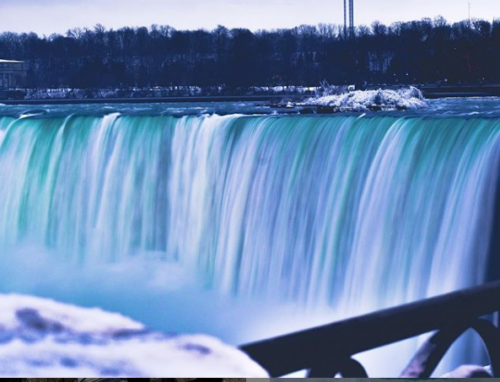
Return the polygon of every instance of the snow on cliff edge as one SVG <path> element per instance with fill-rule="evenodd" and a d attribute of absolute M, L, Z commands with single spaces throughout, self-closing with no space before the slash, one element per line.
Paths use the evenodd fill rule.
<path fill-rule="evenodd" d="M 141 324 L 121 315 L 103 311 L 97 308 L 88 309 L 30 296 L 0 294 L 0 376 L 5 377 L 19 376 L 28 377 L 78 377 L 84 376 L 166 377 L 267 377 L 267 373 L 242 352 L 221 342 L 214 338 L 202 335 L 190 336 L 168 336 L 164 334 L 149 331 Z"/>

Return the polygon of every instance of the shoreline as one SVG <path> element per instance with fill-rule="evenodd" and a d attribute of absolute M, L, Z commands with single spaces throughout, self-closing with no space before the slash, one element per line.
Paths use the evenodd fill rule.
<path fill-rule="evenodd" d="M 149 97 L 127 98 L 98 98 L 76 99 L 33 99 L 27 100 L 23 99 L 15 100 L 6 100 L 0 99 L 0 104 L 13 105 L 34 105 L 57 104 L 113 104 L 126 103 L 130 104 L 151 103 L 195 103 L 242 102 L 253 102 L 278 101 L 284 98 L 295 98 L 304 97 L 299 95 L 289 96 L 276 95 L 264 96 L 251 96 L 243 95 L 241 96 L 195 96 L 173 97 Z"/>
<path fill-rule="evenodd" d="M 268 102 L 273 101 L 278 102 L 282 100 L 295 100 L 309 97 L 312 95 L 296 94 L 271 94 L 267 95 L 237 95 L 215 96 L 186 96 L 156 97 L 98 98 L 50 98 L 28 99 L 6 99 L 0 98 L 0 104 L 11 105 L 18 105 L 77 104 L 111 104 L 172 103 L 208 103 L 231 102 Z M 456 98 L 479 97 L 500 97 L 500 85 L 492 85 L 488 86 L 436 86 L 428 87 L 424 86 L 418 87 L 426 99 Z M 378 87 L 371 86 L 361 90 L 373 89 Z M 387 86 L 386 88 L 393 88 L 393 86 Z"/>

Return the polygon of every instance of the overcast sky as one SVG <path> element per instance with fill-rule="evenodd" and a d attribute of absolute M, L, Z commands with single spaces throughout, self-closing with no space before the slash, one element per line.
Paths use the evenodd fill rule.
<path fill-rule="evenodd" d="M 298 26 L 302 24 L 343 23 L 343 0 L 0 0 L 0 31 L 28 32 L 33 31 L 40 34 L 63 33 L 73 27 L 92 27 L 99 22 L 108 28 L 118 28 L 124 26 L 148 26 L 152 24 L 169 25 L 177 29 L 213 28 L 220 24 L 229 27 L 244 27 L 255 30 Z M 355 0 L 356 16 L 356 24 L 371 24 L 375 19 L 386 23 L 419 19 L 441 15 L 451 22 L 468 18 L 468 0 Z M 500 0 L 470 0 L 472 17 L 483 18 L 491 20 L 495 17 L 500 17 Z"/>

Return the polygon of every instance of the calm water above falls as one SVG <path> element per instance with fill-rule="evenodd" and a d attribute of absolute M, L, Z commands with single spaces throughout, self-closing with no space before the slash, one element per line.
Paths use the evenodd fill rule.
<path fill-rule="evenodd" d="M 228 115 L 206 115 L 206 105 L 174 111 L 163 106 L 117 106 L 52 106 L 48 113 L 28 111 L 26 107 L 0 107 L 0 166 L 0 292 L 20 292 L 48 296 L 75 303 L 118 310 L 166 331 L 205 331 L 236 343 L 451 291 L 484 282 L 487 277 L 500 148 L 500 100 L 437 100 L 427 111 L 362 115 L 310 116 L 243 115 L 230 113 L 238 110 L 258 112 L 252 105 L 225 105 Z M 290 313 L 304 312 L 304 318 L 293 320 Z"/>

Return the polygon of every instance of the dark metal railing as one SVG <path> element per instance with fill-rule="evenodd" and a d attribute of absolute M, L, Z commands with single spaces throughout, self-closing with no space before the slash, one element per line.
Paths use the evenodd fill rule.
<path fill-rule="evenodd" d="M 308 376 L 327 378 L 340 374 L 344 377 L 353 378 L 365 378 L 367 374 L 361 364 L 352 358 L 354 355 L 430 332 L 437 331 L 420 349 L 399 377 L 429 378 L 450 346 L 468 329 L 472 329 L 479 334 L 486 346 L 490 359 L 494 376 L 500 376 L 500 330 L 489 320 L 482 317 L 500 312 L 500 281 L 489 284 L 436 297 L 315 328 L 242 346 L 242 350 L 269 372 L 271 377 L 277 377 L 303 370 L 309 370 Z"/>

